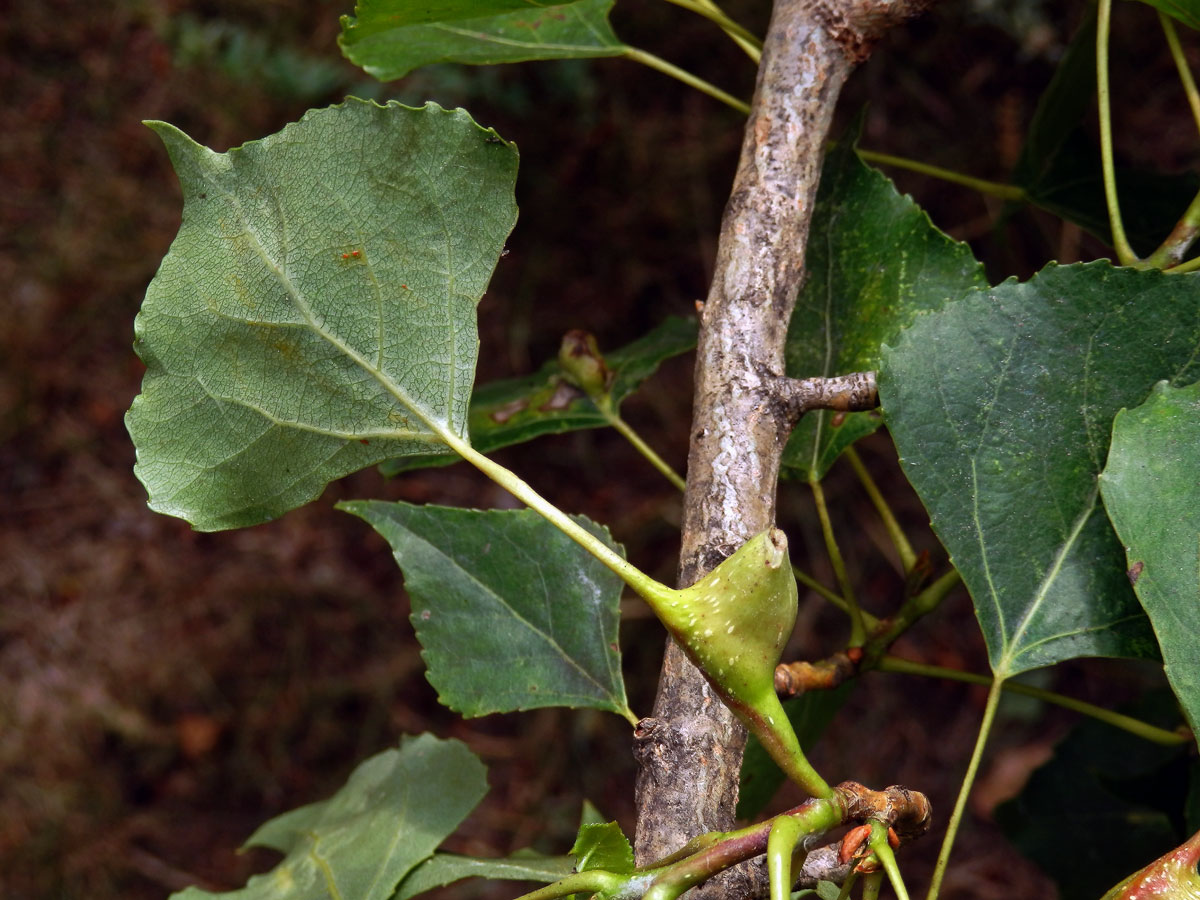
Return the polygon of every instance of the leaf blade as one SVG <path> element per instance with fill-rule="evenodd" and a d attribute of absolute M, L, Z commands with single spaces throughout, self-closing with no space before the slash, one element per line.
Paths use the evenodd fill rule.
<path fill-rule="evenodd" d="M 1011 282 L 966 297 L 918 320 L 884 356 L 880 397 L 907 476 L 917 490 L 972 595 L 994 672 L 999 678 L 1080 655 L 1154 657 L 1158 648 L 1124 575 L 1120 545 L 1100 505 L 1096 480 L 1107 452 L 1110 422 L 1121 406 L 1138 402 L 1160 377 L 1191 381 L 1198 372 L 1200 294 L 1195 281 L 1095 264 L 1048 268 L 1023 285 Z"/>
<path fill-rule="evenodd" d="M 153 126 L 167 146 L 185 191 L 184 222 L 149 290 L 135 324 L 136 348 L 148 366 L 142 389 L 125 420 L 139 452 L 135 472 L 148 489 L 152 509 L 185 518 L 204 531 L 264 522 L 310 500 L 331 480 L 391 456 L 438 451 L 440 429 L 463 436 L 477 350 L 474 311 L 514 221 L 515 151 L 459 111 L 351 101 L 309 114 L 274 136 L 217 154 L 163 122 Z"/>
<path fill-rule="evenodd" d="M 402 0 L 358 0 L 354 16 L 343 16 L 339 43 L 346 57 L 382 82 L 397 79 L 418 67 L 439 62 L 454 62 L 480 65 L 538 60 L 584 58 L 621 55 L 628 48 L 615 36 L 607 19 L 615 0 L 571 0 L 538 7 L 522 0 L 435 0 L 417 6 Z"/>
<path fill-rule="evenodd" d="M 548 361 L 537 371 L 527 376 L 500 380 L 477 386 L 468 413 L 473 448 L 484 454 L 541 436 L 582 429 L 607 427 L 609 423 L 585 394 L 564 381 L 562 369 L 556 359 Z M 698 325 L 694 319 L 671 316 L 637 340 L 604 355 L 613 376 L 611 395 L 617 406 L 656 372 L 660 363 L 695 348 Z M 380 465 L 384 474 L 390 476 L 415 468 L 453 464 L 457 460 L 442 455 L 406 456 Z"/>
<path fill-rule="evenodd" d="M 487 792 L 486 771 L 482 763 L 459 741 L 441 741 L 428 734 L 402 740 L 399 749 L 387 750 L 361 763 L 334 797 L 289 813 L 262 826 L 247 843 L 268 846 L 288 854 L 271 872 L 251 877 L 243 889 L 218 895 L 193 887 L 172 896 L 181 900 L 205 900 L 216 897 L 228 900 L 322 900 L 354 897 L 363 900 L 387 900 L 401 879 L 436 848 L 459 824 Z"/>
<path fill-rule="evenodd" d="M 559 705 L 599 708 L 632 718 L 625 695 L 617 636 L 622 581 L 569 538 L 532 510 L 466 510 L 375 501 L 353 501 L 338 506 L 370 523 L 391 545 L 413 601 L 412 619 L 428 668 L 428 676 L 444 704 L 467 716 Z M 580 517 L 580 523 L 616 549 L 604 529 Z"/>
<path fill-rule="evenodd" d="M 1129 576 L 1139 600 L 1149 616 L 1162 650 L 1165 672 L 1194 732 L 1200 729 L 1200 657 L 1195 638 L 1200 632 L 1200 505 L 1200 384 L 1174 390 L 1167 382 L 1160 382 L 1146 402 L 1135 408 L 1120 411 L 1114 419 L 1112 444 L 1100 484 L 1108 514 L 1126 549 Z"/>
<path fill-rule="evenodd" d="M 971 288 L 986 286 L 983 270 L 966 245 L 954 241 L 938 230 L 910 197 L 900 195 L 887 177 L 860 161 L 849 138 L 827 155 L 822 174 L 811 233 L 818 238 L 810 242 L 806 264 L 808 272 L 789 325 L 785 349 L 787 373 L 794 378 L 829 376 L 877 369 L 881 345 L 892 338 L 920 312 L 934 308 Z M 877 429 L 882 422 L 876 413 L 856 413 L 835 417 L 824 409 L 804 415 L 785 448 L 783 463 L 789 474 L 809 480 L 821 480 L 845 447 Z M 887 247 L 887 256 L 879 256 L 878 247 Z"/>

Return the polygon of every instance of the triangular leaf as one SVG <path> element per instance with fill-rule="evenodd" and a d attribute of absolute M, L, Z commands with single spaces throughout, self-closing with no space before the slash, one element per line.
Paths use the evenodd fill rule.
<path fill-rule="evenodd" d="M 192 887 L 173 896 L 179 900 L 203 900 L 217 896 L 228 900 L 332 900 L 352 897 L 356 900 L 387 900 L 401 879 L 448 837 L 487 792 L 485 767 L 463 744 L 423 735 L 403 740 L 399 749 L 385 751 L 360 764 L 333 798 L 280 817 L 288 822 L 282 827 L 262 826 L 249 843 L 268 846 L 288 854 L 271 872 L 251 877 L 244 889 L 218 895 Z"/>
<path fill-rule="evenodd" d="M 413 869 L 397 888 L 392 900 L 406 900 L 424 892 L 468 878 L 482 878 L 500 880 L 528 881 L 547 884 L 572 874 L 574 862 L 570 856 L 545 857 L 530 853 L 519 853 L 503 859 L 475 858 L 451 854 L 437 853 Z"/>
<path fill-rule="evenodd" d="M 576 859 L 576 869 L 581 872 L 596 869 L 612 872 L 620 875 L 631 874 L 635 868 L 632 846 L 616 821 L 599 824 L 583 824 L 569 853 Z"/>
<path fill-rule="evenodd" d="M 329 481 L 389 457 L 440 451 L 439 430 L 464 435 L 477 349 L 475 309 L 515 220 L 516 151 L 461 111 L 351 101 L 309 113 L 277 134 L 222 154 L 205 149 L 165 122 L 152 124 L 169 149 L 185 193 L 184 224 L 149 289 L 136 323 L 136 347 L 149 370 L 126 421 L 138 450 L 137 473 L 147 487 L 153 509 L 188 519 L 201 531 L 240 527 L 268 520 L 313 499 Z"/>
<path fill-rule="evenodd" d="M 1027 283 L 1010 282 L 969 296 L 917 321 L 885 355 L 879 386 L 885 413 L 905 469 L 973 597 L 995 674 L 1001 677 L 1082 655 L 1155 657 L 1157 646 L 1125 575 L 1124 555 L 1100 503 L 1097 479 L 1107 454 L 1112 418 L 1121 407 L 1140 403 L 1158 379 L 1188 383 L 1200 376 L 1200 286 L 1198 278 L 1116 268 L 1101 262 L 1046 269 Z"/>
<path fill-rule="evenodd" d="M 354 16 L 343 16 L 339 42 L 346 57 L 382 82 L 400 78 L 417 67 L 440 62 L 483 64 L 621 55 L 628 48 L 614 35 L 607 18 L 615 0 L 571 0 L 539 6 L 524 0 L 430 0 L 416 5 L 408 0 L 358 0 Z"/>
<path fill-rule="evenodd" d="M 1162 653 L 1166 673 L 1194 731 L 1200 734 L 1200 383 L 1176 390 L 1164 382 L 1156 386 L 1148 401 L 1134 409 L 1122 410 L 1114 419 L 1112 444 L 1100 486 L 1110 519 L 1126 548 L 1129 578 L 1154 627 Z"/>
<path fill-rule="evenodd" d="M 547 362 L 537 372 L 523 377 L 496 381 L 477 386 L 471 401 L 469 420 L 472 446 L 483 453 L 545 435 L 581 429 L 604 427 L 609 424 L 585 394 L 564 380 L 562 368 L 556 359 Z M 664 360 L 694 349 L 697 337 L 697 322 L 693 319 L 671 316 L 647 334 L 621 348 L 603 354 L 613 377 L 611 396 L 617 405 L 650 377 Z M 379 468 L 388 476 L 419 467 L 453 464 L 457 459 L 442 454 L 389 460 Z"/>
<path fill-rule="evenodd" d="M 625 696 L 617 638 L 622 581 L 583 549 L 533 510 L 468 510 L 375 501 L 354 501 L 339 506 L 367 521 L 391 544 L 412 600 L 412 619 L 428 668 L 428 677 L 444 704 L 468 717 L 549 706 L 594 707 L 632 718 Z M 576 521 L 619 551 L 604 529 L 579 516 Z"/>
<path fill-rule="evenodd" d="M 956 243 L 935 228 L 924 212 L 909 197 L 900 195 L 885 175 L 861 163 L 849 139 L 830 152 L 824 163 L 806 259 L 807 276 L 789 326 L 786 347 L 787 373 L 794 377 L 828 376 L 877 369 L 882 343 L 892 340 L 920 311 L 939 308 L 946 300 L 987 284 L 981 267 L 965 244 Z M 803 478 L 820 480 L 845 447 L 879 427 L 880 418 L 872 412 L 836 417 L 824 410 L 805 415 L 789 441 L 782 463 L 789 472 Z"/>

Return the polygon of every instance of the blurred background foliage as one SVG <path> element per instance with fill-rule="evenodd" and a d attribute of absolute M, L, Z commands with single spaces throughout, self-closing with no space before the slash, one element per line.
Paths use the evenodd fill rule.
<path fill-rule="evenodd" d="M 550 710 L 463 722 L 439 707 L 423 674 L 398 573 L 381 539 L 330 506 L 337 498 L 370 497 L 488 507 L 511 501 L 463 465 L 386 480 L 368 471 L 331 487 L 319 503 L 247 532 L 202 535 L 147 511 L 121 417 L 138 388 L 142 368 L 130 348 L 133 314 L 180 221 L 180 195 L 163 150 L 140 120 L 166 119 L 218 151 L 275 131 L 310 108 L 353 95 L 462 107 L 521 147 L 520 221 L 480 311 L 482 380 L 528 372 L 553 355 L 564 332 L 584 327 L 610 348 L 637 337 L 669 314 L 688 314 L 706 293 L 717 229 L 741 139 L 739 115 L 659 75 L 619 60 L 483 68 L 429 67 L 394 85 L 377 84 L 340 58 L 335 42 L 344 3 L 246 0 L 11 3 L 1 21 L 0 82 L 8 87 L 0 115 L 0 486 L 0 892 L 6 899 L 152 900 L 191 883 L 230 889 L 270 862 L 267 854 L 236 855 L 238 844 L 269 815 L 328 795 L 358 761 L 409 731 L 461 737 L 491 766 L 492 795 L 455 838 L 452 849 L 484 855 L 530 846 L 557 853 L 569 847 L 585 797 L 631 828 L 633 765 L 627 724 L 615 716 Z M 838 119 L 845 124 L 868 104 L 862 145 L 1002 181 L 1015 162 L 1036 100 L 1085 7 L 1076 0 L 950 1 L 890 36 L 848 85 Z M 980 690 L 873 675 L 848 700 L 813 760 L 830 778 L 917 786 L 948 810 L 978 719 Z M 607 523 L 642 568 L 673 580 L 680 499 L 616 434 L 588 432 L 543 439 L 499 456 L 562 507 Z M 1068 714 L 1017 701 L 1007 706 L 944 897 L 1052 896 L 1053 886 L 1001 838 L 991 816 L 1073 723 Z M 1137 3 L 1118 8 L 1114 62 L 1119 149 L 1128 162 L 1165 173 L 1194 169 L 1198 143 L 1154 18 Z M 902 172 L 892 173 L 951 235 L 970 242 L 994 278 L 1032 273 L 1051 257 L 1067 261 L 1105 255 L 1095 240 L 1043 213 L 1011 210 L 954 186 Z M 748 97 L 754 74 L 745 57 L 706 22 L 665 3 L 619 5 L 613 20 L 620 36 Z M 845 471 L 830 476 L 860 595 L 875 613 L 886 613 L 902 587 L 866 500 Z M 691 359 L 674 360 L 624 412 L 677 469 L 686 464 Z M 969 602 L 960 595 L 903 641 L 902 652 L 927 662 L 986 670 Z M 1106 704 L 1155 680 L 1152 671 L 1083 661 L 1036 677 L 1060 690 Z M 622 636 L 632 708 L 650 712 L 662 631 L 632 602 Z M 884 437 L 865 446 L 922 546 L 938 554 L 923 512 L 904 487 Z M 811 596 L 803 606 L 795 653 L 818 657 L 844 637 L 844 622 Z M 821 543 L 803 490 L 781 487 L 781 517 L 800 561 Z M 728 11 L 761 34 L 769 11 L 762 0 L 736 0 Z M 921 881 L 937 842 L 913 848 L 912 881 Z M 504 888 L 458 888 L 456 895 L 510 896 Z M 814 551 L 806 567 L 828 579 L 827 563 Z"/>

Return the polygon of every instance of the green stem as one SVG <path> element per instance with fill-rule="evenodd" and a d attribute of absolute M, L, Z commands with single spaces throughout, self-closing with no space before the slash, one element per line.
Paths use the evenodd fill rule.
<path fill-rule="evenodd" d="M 856 148 L 857 155 L 865 161 L 909 170 L 972 189 L 983 194 L 1013 201 L 1024 201 L 1027 196 L 1024 189 L 1016 185 L 1006 184 L 972 177 L 930 164 L 902 157 Z"/>
<path fill-rule="evenodd" d="M 1200 232 L 1200 193 L 1198 193 L 1166 239 L 1146 260 L 1146 266 L 1163 269 L 1177 267 Z M 1173 22 L 1167 15 L 1159 11 L 1158 16 L 1197 127 L 1200 131 L 1200 93 L 1193 78 Z"/>
<path fill-rule="evenodd" d="M 730 37 L 735 41 L 757 66 L 761 58 L 762 42 L 751 32 L 727 16 L 718 5 L 710 0 L 667 0 L 672 3 L 706 18 L 718 25 Z"/>
<path fill-rule="evenodd" d="M 1016 682 L 1004 681 L 1001 688 L 1005 691 L 1032 697 L 1088 716 L 1152 742 L 1173 747 L 1190 741 L 1187 735 L 1161 728 L 1132 717 L 1050 691 Z M 878 662 L 877 670 L 939 678 L 981 685 L 991 685 L 995 680 L 988 676 L 914 662 L 887 655 Z"/>
<path fill-rule="evenodd" d="M 1200 130 L 1200 94 L 1190 70 L 1175 27 L 1172 19 L 1160 10 L 1158 17 L 1170 50 L 1171 55 L 1176 64 L 1181 83 L 1183 87 L 1198 130 Z"/>
<path fill-rule="evenodd" d="M 1120 211 L 1116 187 L 1111 120 L 1108 47 L 1111 24 L 1111 12 L 1112 0 L 1099 0 L 1098 8 L 1096 47 L 1097 85 L 1103 181 L 1112 235 L 1113 246 L 1121 265 L 1134 265 L 1140 262 L 1127 239 Z"/>
<path fill-rule="evenodd" d="M 1178 272 L 1182 269 L 1180 262 L 1200 232 L 1200 193 L 1197 193 L 1166 239 L 1152 254 L 1145 259 L 1146 268 L 1158 268 Z M 1188 264 L 1195 265 L 1195 259 Z"/>
<path fill-rule="evenodd" d="M 611 892 L 617 889 L 629 879 L 604 870 L 590 870 L 584 872 L 572 874 L 554 883 L 516 898 L 516 900 L 554 900 L 574 893 L 591 894 L 602 891 Z"/>
<path fill-rule="evenodd" d="M 767 856 L 770 900 L 790 900 L 792 886 L 794 882 L 792 871 L 792 859 L 795 848 L 802 837 L 807 833 L 802 823 L 793 817 L 785 815 L 777 817 L 772 826 L 768 837 Z"/>
<path fill-rule="evenodd" d="M 651 603 L 652 609 L 675 592 L 642 572 L 548 501 L 514 473 L 475 450 L 471 445 L 448 430 L 443 430 L 440 435 L 449 447 L 495 482 L 542 516 L 574 540 L 617 575 L 636 592 Z"/>
<path fill-rule="evenodd" d="M 884 873 L 878 872 L 864 876 L 864 881 L 862 895 L 863 900 L 876 900 L 880 896 Z"/>
<path fill-rule="evenodd" d="M 851 618 L 851 633 L 848 646 L 855 647 L 862 646 L 866 638 L 866 631 L 862 611 L 857 602 L 831 523 L 822 486 L 818 480 L 811 480 L 809 484 L 813 494 L 824 539 L 833 569 Z"/>
<path fill-rule="evenodd" d="M 937 860 L 926 900 L 935 900 L 938 896 L 958 830 L 964 814 L 967 800 L 977 773 L 994 719 L 1001 692 L 1002 681 L 993 681 L 988 696 L 983 717 L 976 743 L 953 810 L 948 823 L 946 833 Z"/>
<path fill-rule="evenodd" d="M 750 106 L 708 82 L 654 55 L 636 48 L 627 46 L 623 55 L 630 60 L 643 64 L 678 80 L 722 102 L 745 115 L 749 114 Z"/>
<path fill-rule="evenodd" d="M 908 599 L 888 621 L 886 630 L 878 632 L 872 627 L 872 634 L 868 642 L 867 653 L 868 658 L 873 658 L 884 651 L 902 634 L 910 628 L 920 619 L 937 608 L 951 590 L 961 582 L 961 577 L 956 569 L 950 569 L 918 594 Z"/>
<path fill-rule="evenodd" d="M 891 846 L 888 840 L 888 828 L 880 822 L 871 821 L 871 829 L 870 846 L 875 854 L 882 864 L 898 900 L 909 900 L 909 896 Z"/>
<path fill-rule="evenodd" d="M 603 402 L 594 398 L 595 405 L 611 426 L 623 436 L 644 458 L 662 474 L 680 491 L 686 491 L 686 481 L 647 444 L 633 428 L 626 423 L 612 406 L 611 402 Z"/>
<path fill-rule="evenodd" d="M 1196 257 L 1192 259 L 1166 270 L 1167 274 L 1184 274 L 1195 271 L 1200 268 L 1200 257 Z"/>
<path fill-rule="evenodd" d="M 881 519 L 888 534 L 900 557 L 903 572 L 907 575 L 911 572 L 916 560 L 916 555 L 885 498 L 852 446 L 844 449 L 844 455 L 853 468 L 859 480 Z"/>
<path fill-rule="evenodd" d="M 850 609 L 844 598 L 798 568 L 793 565 L 793 574 L 798 582 L 821 596 L 849 615 Z M 864 620 L 870 620 L 874 618 L 863 611 Z M 874 626 L 868 623 L 868 627 Z"/>

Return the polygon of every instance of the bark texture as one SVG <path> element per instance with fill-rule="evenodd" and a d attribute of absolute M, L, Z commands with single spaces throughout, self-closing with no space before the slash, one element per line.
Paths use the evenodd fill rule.
<path fill-rule="evenodd" d="M 780 458 L 796 412 L 780 394 L 786 330 L 804 270 L 804 255 L 823 154 L 837 96 L 849 73 L 887 26 L 912 13 L 920 5 L 909 0 L 777 0 L 767 35 L 738 169 L 723 219 L 712 286 L 702 312 L 679 583 L 690 586 L 745 541 L 773 524 Z M 640 865 L 664 856 L 698 834 L 732 828 L 745 732 L 677 646 L 668 643 L 653 716 L 640 723 L 634 741 L 640 768 L 637 788 L 638 820 L 634 847 Z M 762 885 L 751 867 L 740 867 L 696 889 L 704 896 L 751 897 Z"/>

